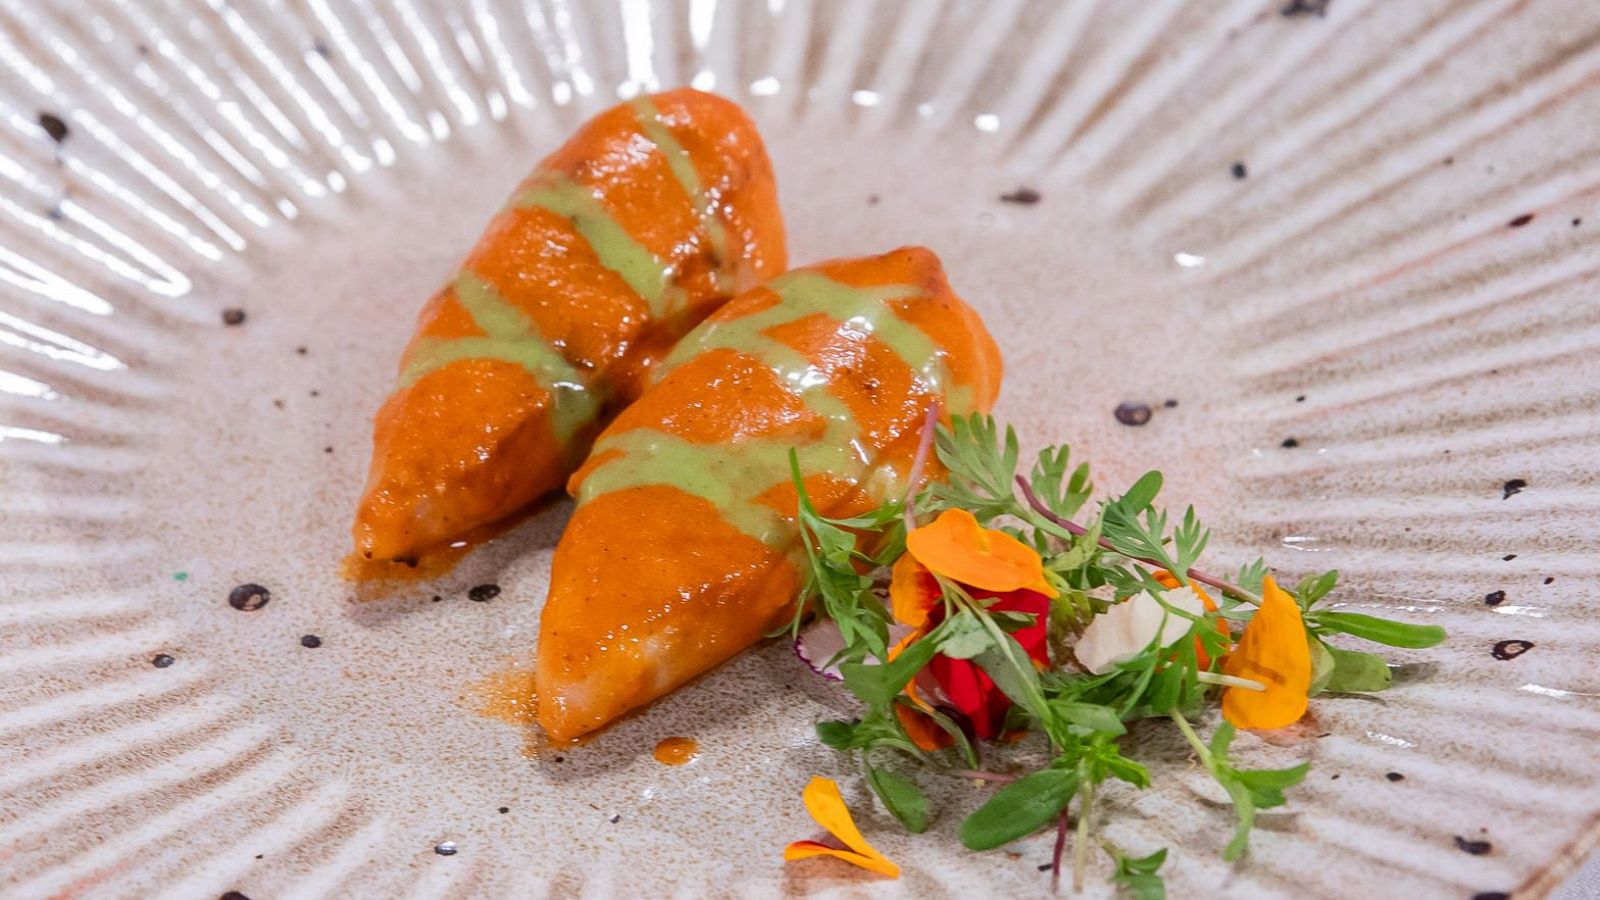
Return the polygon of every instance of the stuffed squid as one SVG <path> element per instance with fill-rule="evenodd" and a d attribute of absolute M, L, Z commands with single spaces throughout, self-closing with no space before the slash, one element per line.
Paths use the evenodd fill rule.
<path fill-rule="evenodd" d="M 369 560 L 407 562 L 510 515 L 565 482 L 608 416 L 637 396 L 651 367 L 690 329 L 733 296 L 785 270 L 786 255 L 771 166 L 755 127 L 735 104 L 709 94 L 683 89 L 641 98 L 600 113 L 540 164 L 491 223 L 461 268 L 422 310 L 414 337 L 403 354 L 397 387 L 376 415 L 370 474 L 352 529 L 358 553 Z"/>
<path fill-rule="evenodd" d="M 930 406 L 947 415 L 989 410 L 1000 386 L 1001 362 L 996 345 L 975 313 L 952 292 L 934 253 L 905 247 L 885 255 L 830 262 L 790 272 L 733 300 L 691 333 L 650 375 L 650 387 L 602 433 L 590 457 L 568 483 L 578 505 L 554 556 L 550 593 L 542 614 L 536 673 L 538 720 L 552 740 L 568 740 L 592 731 L 729 659 L 791 616 L 803 576 L 789 453 L 795 450 L 807 493 L 824 516 L 851 516 L 904 493 Z"/>

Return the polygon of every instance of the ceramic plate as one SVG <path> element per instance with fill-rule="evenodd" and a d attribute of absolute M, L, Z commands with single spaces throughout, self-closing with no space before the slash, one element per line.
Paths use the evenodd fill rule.
<path fill-rule="evenodd" d="M 1600 834 L 1600 635 L 1591 588 L 1600 522 L 1600 8 L 1588 0 L 1233 0 L 1208 3 L 447 0 L 6 0 L 0 6 L 0 892 L 13 896 L 686 896 L 780 894 L 1023 896 L 1047 892 L 1048 835 L 981 856 L 960 851 L 953 829 L 981 792 L 946 785 L 933 834 L 907 837 L 869 805 L 863 784 L 813 738 L 812 723 L 852 708 L 777 643 L 757 649 L 580 748 L 529 756 L 527 730 L 480 714 L 482 683 L 528 662 L 565 501 L 547 507 L 445 576 L 369 603 L 337 575 L 376 409 L 419 305 L 454 267 L 513 184 L 590 112 L 640 91 L 687 83 L 735 97 L 759 120 L 777 167 L 795 262 L 928 244 L 1005 348 L 1009 373 L 1000 410 L 1034 444 L 1070 440 L 1110 488 L 1158 466 L 1218 531 L 1210 556 L 1221 568 L 1267 552 L 1289 577 L 1339 567 L 1347 606 L 1448 626 L 1449 644 L 1396 654 L 1400 685 L 1381 699 L 1314 702 L 1318 738 L 1293 748 L 1240 739 L 1249 760 L 1313 759 L 1312 779 L 1260 828 L 1246 863 L 1221 863 L 1229 813 L 1182 750 L 1153 728 L 1147 746 L 1165 789 L 1110 797 L 1107 834 L 1134 851 L 1170 845 L 1173 896 L 1543 897 L 1569 878 Z M 782 865 L 782 844 L 815 833 L 798 793 L 816 773 L 840 777 L 873 841 L 906 870 L 891 884 L 829 861 Z M 698 760 L 668 769 L 649 752 L 667 735 L 699 740 Z M 271 592 L 264 608 L 236 611 L 228 595 L 245 583 Z M 1140 428 L 1112 417 L 1124 401 L 1154 409 Z"/>

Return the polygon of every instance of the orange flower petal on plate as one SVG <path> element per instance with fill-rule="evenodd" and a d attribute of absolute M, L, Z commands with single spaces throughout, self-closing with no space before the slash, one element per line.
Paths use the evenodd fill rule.
<path fill-rule="evenodd" d="M 889 592 L 894 620 L 921 630 L 927 625 L 932 612 L 942 600 L 942 592 L 936 579 L 911 553 L 903 553 L 892 567 Z"/>
<path fill-rule="evenodd" d="M 1237 727 L 1248 729 L 1273 729 L 1285 727 L 1299 720 L 1307 710 L 1311 673 L 1310 651 L 1301 612 L 1293 598 L 1268 577 L 1265 581 L 1261 606 L 1244 630 L 1235 648 L 1226 661 L 1223 670 L 1227 675 L 1258 681 L 1266 686 L 1265 692 L 1233 687 L 1224 690 L 1222 705 L 1224 717 Z"/>
<path fill-rule="evenodd" d="M 1002 593 L 1023 589 L 1030 589 L 1054 598 L 1059 593 L 1044 579 L 1042 561 L 1037 552 L 1003 531 L 982 528 L 970 511 L 954 508 L 943 511 L 931 524 L 912 530 L 906 540 L 908 553 L 931 572 L 978 589 Z"/>
<path fill-rule="evenodd" d="M 950 746 L 953 742 L 952 736 L 925 714 L 907 706 L 897 704 L 894 711 L 914 744 L 924 751 L 933 752 Z"/>
<path fill-rule="evenodd" d="M 899 868 L 870 845 L 859 832 L 835 782 L 825 777 L 814 776 L 803 792 L 802 799 L 809 813 L 818 824 L 846 845 L 846 849 L 837 848 L 815 841 L 805 840 L 793 842 L 785 847 L 784 860 L 790 861 L 819 856 L 831 856 L 891 878 L 899 878 Z"/>

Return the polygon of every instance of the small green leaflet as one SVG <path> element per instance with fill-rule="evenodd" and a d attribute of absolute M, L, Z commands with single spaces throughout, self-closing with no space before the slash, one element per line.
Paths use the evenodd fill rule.
<path fill-rule="evenodd" d="M 1166 859 L 1168 852 L 1166 847 L 1144 857 L 1130 857 L 1111 850 L 1117 868 L 1111 880 L 1132 900 L 1166 900 L 1165 882 L 1158 873 Z"/>
<path fill-rule="evenodd" d="M 1071 769 L 1048 768 L 1034 773 L 1004 786 L 962 823 L 959 833 L 962 843 L 971 850 L 989 850 L 1031 834 L 1055 818 L 1069 805 L 1078 788 L 1078 775 Z"/>
<path fill-rule="evenodd" d="M 1328 647 L 1327 650 L 1334 662 L 1334 668 L 1325 687 L 1327 691 L 1366 693 L 1380 692 L 1389 688 L 1392 682 L 1391 670 L 1383 658 L 1375 654 Z"/>
<path fill-rule="evenodd" d="M 1224 859 L 1232 862 L 1242 857 L 1248 846 L 1249 835 L 1254 825 L 1256 811 L 1283 805 L 1286 801 L 1283 791 L 1301 782 L 1309 770 L 1309 763 L 1278 770 L 1241 770 L 1231 767 L 1227 755 L 1236 730 L 1231 724 L 1225 722 L 1217 728 L 1210 745 L 1212 775 L 1232 798 L 1237 820 L 1236 832 L 1224 852 Z"/>
<path fill-rule="evenodd" d="M 1308 615 L 1307 623 L 1320 632 L 1342 633 L 1389 646 L 1417 649 L 1432 647 L 1442 642 L 1448 636 L 1442 627 L 1398 622 L 1357 613 L 1319 611 Z"/>
<path fill-rule="evenodd" d="M 1330 570 L 1320 575 L 1307 576 L 1296 587 L 1294 593 L 1303 611 L 1309 611 L 1312 606 L 1332 591 L 1338 580 L 1339 574 L 1338 570 Z"/>
<path fill-rule="evenodd" d="M 985 627 L 971 611 L 963 610 L 949 620 L 950 628 L 939 648 L 939 652 L 953 659 L 971 659 L 994 646 L 993 638 Z"/>
<path fill-rule="evenodd" d="M 888 769 L 867 764 L 866 769 L 868 781 L 874 792 L 889 811 L 910 833 L 921 833 L 927 830 L 931 820 L 927 798 L 919 787 L 909 779 Z"/>

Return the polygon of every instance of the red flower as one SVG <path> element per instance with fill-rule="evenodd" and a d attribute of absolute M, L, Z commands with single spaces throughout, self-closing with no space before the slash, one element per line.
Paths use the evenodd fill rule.
<path fill-rule="evenodd" d="M 973 660 L 950 658 L 937 653 L 927 667 L 952 705 L 971 722 L 975 735 L 982 740 L 999 737 L 1004 718 L 1013 703 Z M 1037 666 L 1048 665 L 1047 624 L 1050 598 L 1034 590 L 1020 589 L 1003 593 L 972 591 L 974 599 L 1000 598 L 989 609 L 995 612 L 1020 612 L 1034 615 L 1033 623 L 1010 633 Z"/>

